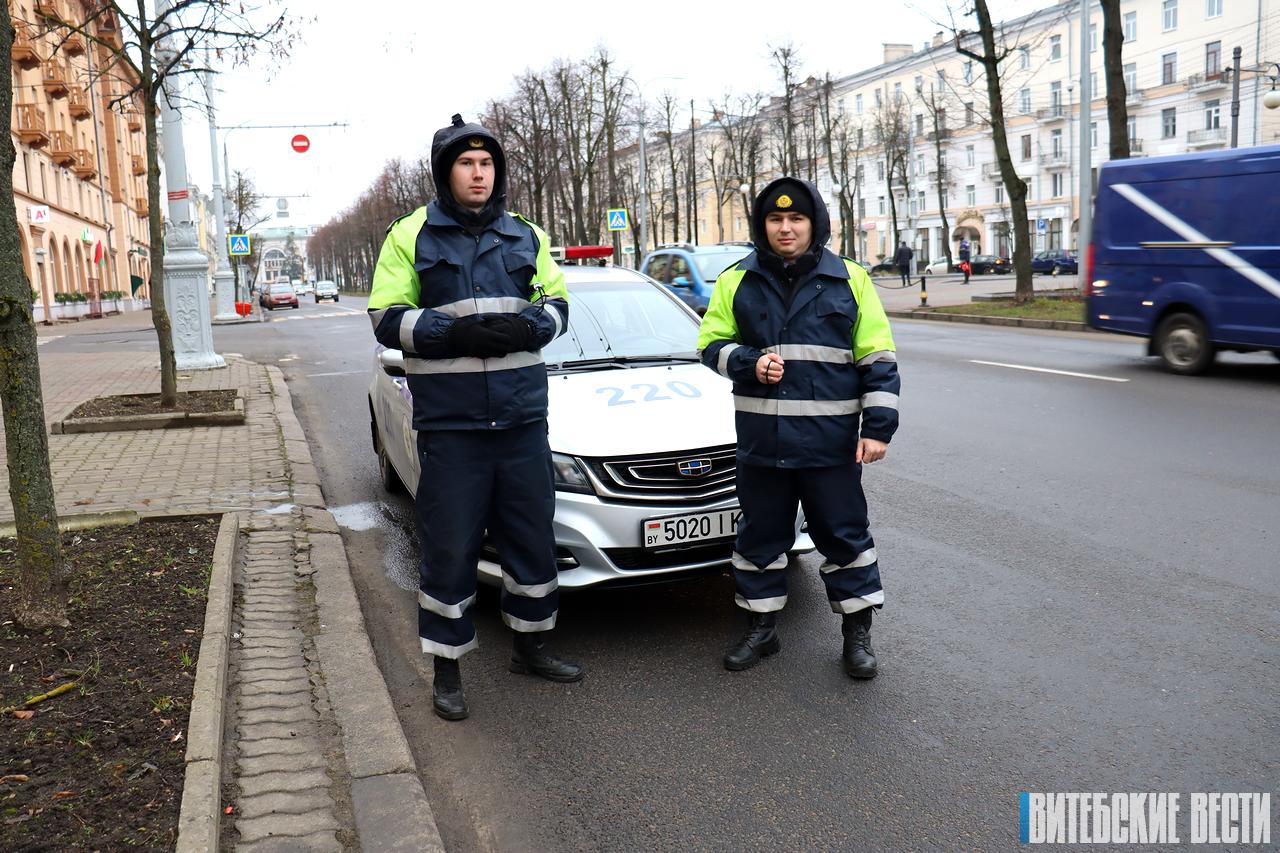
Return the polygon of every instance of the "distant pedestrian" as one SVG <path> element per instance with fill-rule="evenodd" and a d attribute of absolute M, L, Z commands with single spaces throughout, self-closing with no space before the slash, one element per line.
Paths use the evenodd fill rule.
<path fill-rule="evenodd" d="M 559 598 L 553 522 L 555 502 L 551 453 L 547 441 L 548 379 L 540 350 L 565 330 L 568 308 L 563 274 L 551 258 L 549 237 L 532 223 L 506 210 L 507 170 L 503 148 L 490 132 L 455 115 L 452 124 L 436 132 L 430 153 L 437 200 L 396 220 L 389 228 L 374 273 L 369 312 L 378 342 L 404 351 L 421 471 L 415 498 L 418 534 L 421 547 L 418 628 L 422 651 L 434 656 L 433 711 L 450 721 L 468 716 L 457 659 L 479 645 L 470 611 L 476 599 L 477 563 L 486 533 L 498 552 L 502 573 L 501 616 L 515 633 L 511 670 L 565 683 L 582 679 L 583 668 L 553 655 L 545 640 L 556 622 Z"/>
<path fill-rule="evenodd" d="M 971 253 L 969 241 L 965 238 L 962 238 L 959 247 L 960 268 L 964 275 L 963 283 L 968 285 L 970 278 L 971 267 L 970 262 Z"/>
<path fill-rule="evenodd" d="M 911 267 L 914 252 L 904 241 L 900 241 L 899 245 L 894 257 L 894 261 L 899 271 L 902 278 L 903 287 L 909 286 L 912 272 Z"/>
<path fill-rule="evenodd" d="M 813 184 L 785 177 L 768 184 L 750 211 L 754 252 L 719 275 L 696 342 L 703 364 L 732 380 L 737 432 L 737 494 L 742 513 L 731 561 L 737 605 L 750 615 L 750 625 L 722 659 L 727 670 L 744 670 L 780 650 L 776 619 L 788 600 L 787 552 L 795 542 L 797 510 L 802 505 L 810 534 L 824 559 L 820 572 L 832 610 L 842 616 L 843 666 L 850 678 L 872 678 L 878 669 L 870 638 L 873 611 L 884 603 L 876 548 L 870 533 L 861 467 L 884 458 L 897 426 L 899 381 L 895 348 L 888 321 L 871 280 L 863 267 L 824 248 L 831 234 L 827 205 Z"/>

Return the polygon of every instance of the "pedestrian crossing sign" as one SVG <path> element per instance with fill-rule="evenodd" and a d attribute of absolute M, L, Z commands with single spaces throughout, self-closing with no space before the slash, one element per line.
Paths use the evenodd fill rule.
<path fill-rule="evenodd" d="M 228 236 L 229 246 L 229 255 L 234 257 L 237 256 L 248 256 L 250 253 L 250 236 L 246 234 L 233 234 Z"/>
<path fill-rule="evenodd" d="M 609 231 L 620 231 L 627 230 L 629 226 L 627 213 L 626 209 L 608 209 L 607 214 L 607 223 Z"/>

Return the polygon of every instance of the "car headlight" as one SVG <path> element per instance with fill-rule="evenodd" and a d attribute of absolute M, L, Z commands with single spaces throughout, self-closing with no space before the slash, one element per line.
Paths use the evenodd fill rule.
<path fill-rule="evenodd" d="M 554 486 L 556 490 L 586 494 L 594 494 L 593 490 L 586 476 L 579 465 L 576 459 L 568 455 L 557 453 L 552 453 L 552 461 L 554 476 Z"/>

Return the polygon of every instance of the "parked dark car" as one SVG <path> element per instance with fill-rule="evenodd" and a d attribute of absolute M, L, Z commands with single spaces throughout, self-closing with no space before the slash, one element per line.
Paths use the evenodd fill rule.
<path fill-rule="evenodd" d="M 898 275 L 899 273 L 897 266 L 891 260 L 887 260 L 876 263 L 869 268 L 869 274 L 874 276 L 889 275 Z"/>
<path fill-rule="evenodd" d="M 1032 258 L 1031 267 L 1033 273 L 1045 273 L 1055 275 L 1063 273 L 1077 274 L 1078 270 L 1077 259 L 1072 253 L 1064 250 L 1051 250 L 1038 253 Z"/>
<path fill-rule="evenodd" d="M 1009 273 L 1012 269 L 1011 264 L 1008 258 L 991 255 L 976 255 L 970 259 L 971 274 L 976 275 Z"/>

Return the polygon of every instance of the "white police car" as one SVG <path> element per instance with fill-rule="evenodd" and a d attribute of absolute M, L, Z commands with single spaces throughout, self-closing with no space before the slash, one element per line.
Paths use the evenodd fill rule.
<path fill-rule="evenodd" d="M 658 283 L 634 271 L 619 268 L 565 266 L 571 308 L 568 330 L 542 351 L 549 375 L 549 424 L 556 483 L 555 531 L 560 584 L 565 587 L 644 580 L 724 567 L 730 559 L 739 510 L 735 496 L 735 428 L 730 382 L 701 365 L 694 353 L 699 317 Z M 372 436 L 385 486 L 416 488 L 419 472 L 415 433 L 411 427 L 411 398 L 403 373 L 403 355 L 400 351 L 378 348 L 369 395 Z M 486 541 L 479 567 L 482 579 L 500 583 L 497 551 Z M 798 515 L 796 552 L 814 549 Z"/>

